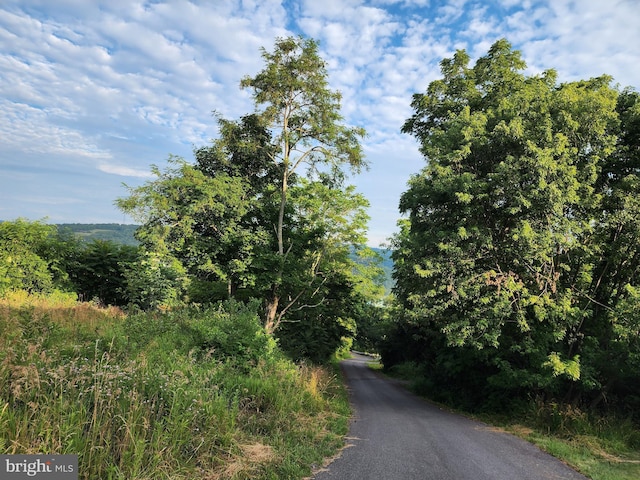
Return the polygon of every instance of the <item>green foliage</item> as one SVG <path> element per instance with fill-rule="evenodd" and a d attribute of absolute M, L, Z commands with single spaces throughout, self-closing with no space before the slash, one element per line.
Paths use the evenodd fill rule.
<path fill-rule="evenodd" d="M 531 77 L 523 74 L 525 63 L 506 40 L 499 40 L 471 68 L 464 50 L 441 62 L 443 78 L 430 83 L 426 93 L 413 95 L 414 114 L 405 123 L 402 130 L 415 136 L 429 164 L 412 178 L 399 204 L 406 216 L 394 241 L 395 293 L 405 312 L 391 328 L 382 351 L 386 366 L 413 360 L 425 365 L 425 377 L 433 389 L 446 388 L 458 399 L 463 392 L 479 404 L 499 406 L 507 398 L 515 400 L 537 395 L 596 405 L 614 393 L 618 406 L 627 410 L 631 405 L 626 399 L 636 397 L 637 376 L 626 365 L 637 371 L 637 347 L 632 314 L 640 253 L 638 194 L 640 167 L 638 155 L 639 100 L 636 92 L 614 90 L 608 76 L 558 85 L 553 69 Z"/>
<path fill-rule="evenodd" d="M 355 321 L 351 318 L 336 317 L 331 310 L 333 306 L 328 306 L 324 308 L 318 308 L 309 313 L 304 313 L 304 309 L 292 314 L 287 321 L 283 322 L 277 333 L 278 343 L 287 355 L 296 360 L 307 360 L 319 364 L 326 363 L 337 355 L 350 350 L 352 339 L 355 335 L 356 328 Z"/>
<path fill-rule="evenodd" d="M 241 88 L 252 88 L 255 107 L 265 106 L 258 114 L 263 124 L 272 130 L 273 141 L 272 160 L 276 166 L 279 177 L 276 188 L 279 203 L 275 230 L 276 244 L 272 251 L 274 265 L 265 317 L 265 326 L 268 331 L 275 331 L 281 323 L 285 312 L 291 308 L 292 302 L 280 302 L 285 298 L 300 298 L 305 290 L 290 292 L 281 290 L 282 283 L 291 273 L 302 272 L 297 266 L 293 271 L 287 266 L 292 248 L 301 249 L 309 239 L 296 237 L 299 221 L 289 204 L 295 193 L 288 190 L 296 182 L 296 173 L 303 165 L 307 165 L 309 175 L 320 180 L 304 186 L 309 193 L 317 193 L 326 199 L 332 199 L 326 193 L 342 194 L 339 189 L 344 178 L 343 165 L 348 165 L 355 172 L 365 165 L 359 140 L 365 133 L 363 129 L 343 126 L 340 112 L 340 94 L 329 89 L 325 63 L 319 56 L 316 42 L 310 39 L 290 37 L 276 40 L 274 52 L 261 51 L 266 65 L 255 77 L 245 77 L 241 83 Z M 345 226 L 353 228 L 345 216 L 339 216 L 338 230 L 317 230 L 318 240 L 326 236 L 341 236 Z M 310 250 L 310 279 L 303 288 L 307 290 L 317 274 L 315 257 L 322 254 L 322 248 Z M 298 198 L 304 202 L 299 204 L 307 213 L 314 197 Z M 352 192 L 347 192 L 345 198 L 353 197 Z M 353 215 L 354 210 L 349 210 L 348 215 Z"/>
<path fill-rule="evenodd" d="M 189 281 L 183 266 L 179 261 L 169 255 L 161 255 L 157 253 L 143 251 L 139 258 L 138 262 L 126 265 L 124 273 L 125 285 L 121 293 L 128 305 L 134 305 L 144 310 L 155 309 L 162 307 L 179 306 L 183 301 L 185 292 L 188 287 Z"/>
<path fill-rule="evenodd" d="M 638 447 L 639 431 L 636 424 L 628 418 L 611 415 L 604 416 L 593 412 L 586 412 L 570 405 L 564 405 L 553 402 L 543 403 L 538 401 L 531 404 L 524 410 L 508 417 L 495 415 L 483 415 L 483 421 L 506 428 L 506 430 L 522 437 L 565 462 L 593 480 L 631 480 L 637 478 L 640 473 L 640 457 Z"/>
<path fill-rule="evenodd" d="M 563 374 L 573 381 L 580 379 L 580 366 L 579 357 L 577 354 L 573 359 L 564 361 L 561 359 L 558 353 L 552 352 L 548 357 L 548 361 L 541 364 L 545 367 L 549 367 L 552 371 L 552 375 L 555 377 Z"/>
<path fill-rule="evenodd" d="M 105 305 L 125 306 L 128 302 L 123 292 L 130 287 L 126 273 L 128 269 L 138 268 L 138 247 L 123 245 L 103 240 L 96 240 L 92 242 L 78 245 L 67 258 L 66 269 L 71 284 L 77 293 L 79 298 L 87 301 L 96 300 Z"/>
<path fill-rule="evenodd" d="M 127 303 L 123 295 L 126 285 L 125 270 L 137 261 L 137 248 L 108 241 L 96 240 L 90 243 L 81 242 L 68 230 L 64 229 L 59 232 L 56 226 L 19 219 L 13 222 L 2 222 L 0 226 L 0 296 L 10 291 L 23 290 L 32 293 L 48 293 L 56 289 L 67 291 L 75 291 L 79 297 L 88 300 L 96 300 L 106 305 L 123 305 Z"/>
<path fill-rule="evenodd" d="M 353 350 L 364 352 L 379 353 L 382 344 L 386 336 L 393 313 L 393 309 L 389 307 L 390 297 L 385 300 L 377 303 L 366 302 L 366 304 L 362 304 L 358 312 L 355 316 L 357 324 L 357 330 L 353 345 Z"/>
<path fill-rule="evenodd" d="M 165 172 L 154 167 L 155 179 L 129 191 L 130 195 L 117 201 L 118 207 L 142 223 L 136 235 L 149 254 L 179 262 L 190 284 L 187 290 L 193 300 L 204 305 L 227 297 L 245 301 L 251 298 L 263 299 L 264 328 L 269 333 L 276 332 L 283 322 L 288 322 L 287 331 L 278 335 L 285 349 L 297 358 L 327 359 L 340 347 L 344 348 L 355 331 L 353 326 L 358 309 L 352 306 L 373 301 L 383 293 L 378 285 L 382 277 L 372 254 L 364 249 L 368 202 L 350 186 L 344 186 L 345 166 L 357 171 L 365 165 L 358 139 L 364 135 L 364 130 L 343 125 L 340 113 L 340 94 L 329 89 L 325 64 L 318 54 L 316 42 L 301 38 L 277 39 L 273 53 L 262 50 L 266 66 L 255 77 L 242 79 L 241 87 L 252 89 L 257 111 L 235 121 L 218 118 L 220 136 L 208 146 L 196 148 L 194 166 L 172 156 Z M 141 306 L 143 302 L 131 295 L 131 288 L 155 299 L 143 287 L 156 285 L 154 270 L 142 265 L 128 275 L 129 298 Z M 325 330 L 325 335 L 317 335 L 319 350 L 304 341 L 303 332 Z M 149 308 L 164 302 L 155 300 L 142 306 Z"/>
<path fill-rule="evenodd" d="M 247 208 L 236 213 L 235 224 L 223 235 L 216 235 L 208 225 L 198 225 L 193 234 L 205 237 L 202 247 L 210 249 L 206 241 L 216 240 L 217 250 L 210 261 L 221 270 L 215 275 L 208 275 L 205 280 L 227 282 L 226 296 L 235 296 L 239 289 L 254 287 L 260 280 L 259 275 L 251 265 L 262 261 L 261 269 L 270 268 L 268 259 L 264 258 L 266 253 L 272 250 L 271 233 L 275 219 L 274 197 L 279 170 L 273 160 L 274 147 L 271 142 L 271 134 L 260 117 L 254 114 L 242 117 L 238 123 L 219 118 L 220 138 L 211 145 L 195 149 L 196 169 L 211 178 L 229 178 L 241 183 L 242 187 L 241 197 Z M 209 218 L 205 215 L 203 219 L 195 220 L 208 222 Z"/>
<path fill-rule="evenodd" d="M 117 199 L 117 205 L 142 223 L 137 232 L 137 237 L 145 248 L 161 255 L 169 254 L 179 260 L 190 273 L 199 276 L 225 279 L 230 272 L 216 257 L 227 250 L 241 230 L 239 223 L 247 211 L 249 205 L 245 195 L 245 179 L 226 175 L 209 177 L 180 158 L 172 157 L 168 160 L 171 166 L 162 172 L 155 166 L 153 172 L 157 178 L 139 187 L 130 189 L 130 197 Z"/>
<path fill-rule="evenodd" d="M 43 305 L 24 307 L 0 304 L 0 401 L 5 407 L 0 412 L 0 449 L 4 453 L 73 453 L 79 455 L 79 478 L 301 478 L 310 474 L 310 465 L 335 452 L 342 444 L 349 413 L 346 397 L 332 373 L 318 367 L 297 366 L 282 357 L 272 339 L 266 336 L 255 311 L 256 305 L 245 306 L 232 302 L 209 309 L 190 309 L 136 314 L 126 317 L 114 310 L 99 309 L 88 304 L 62 308 Z"/>
<path fill-rule="evenodd" d="M 55 227 L 47 225 L 41 222 L 30 222 L 24 219 L 0 222 L 0 296 L 12 290 L 25 290 L 29 292 L 50 292 L 54 287 L 54 274 L 57 258 L 52 255 L 55 231 Z"/>
<path fill-rule="evenodd" d="M 280 164 L 285 178 L 289 177 L 303 161 L 314 168 L 327 163 L 335 169 L 331 172 L 340 177 L 340 164 L 346 164 L 357 170 L 365 165 L 358 139 L 364 136 L 364 130 L 360 128 L 351 128 L 341 124 L 340 105 L 341 97 L 340 93 L 329 89 L 325 62 L 319 56 L 317 43 L 311 39 L 289 37 L 277 39 L 273 52 L 261 51 L 266 66 L 254 77 L 243 77 L 241 88 L 251 88 L 256 106 L 265 106 L 260 114 L 266 125 L 278 132 L 273 142 L 278 148 L 273 152 L 280 157 Z M 300 152 L 299 156 L 294 156 L 296 152 Z"/>
<path fill-rule="evenodd" d="M 217 310 L 210 309 L 193 316 L 197 319 L 190 324 L 194 337 L 194 341 L 203 354 L 212 355 L 218 358 L 232 358 L 247 366 L 256 365 L 259 360 L 272 358 L 276 349 L 275 339 L 265 333 L 258 316 L 259 302 L 255 301 L 245 304 L 231 300 L 220 305 Z"/>

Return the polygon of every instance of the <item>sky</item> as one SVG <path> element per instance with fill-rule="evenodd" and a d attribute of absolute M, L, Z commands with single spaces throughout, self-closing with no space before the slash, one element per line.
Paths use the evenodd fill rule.
<path fill-rule="evenodd" d="M 426 166 L 414 138 L 399 131 L 411 113 L 411 95 L 425 92 L 429 82 L 440 78 L 439 62 L 464 48 L 474 63 L 497 39 L 506 38 L 527 62 L 527 74 L 534 75 L 551 68 L 557 70 L 559 83 L 609 74 L 620 87 L 640 88 L 640 0 L 177 0 L 155 1 L 129 0 L 1 0 L 0 5 L 0 220 L 23 218 L 51 223 L 134 223 L 113 205 L 116 198 L 127 196 L 128 189 L 152 180 L 150 165 L 166 168 L 169 154 L 193 161 L 193 148 L 208 145 L 218 134 L 213 111 L 233 120 L 255 110 L 250 91 L 239 89 L 240 79 L 257 74 L 264 66 L 260 48 L 272 51 L 275 39 L 297 34 L 319 41 L 321 57 L 326 61 L 330 87 L 341 92 L 344 123 L 365 128 L 368 136 L 361 142 L 370 170 L 348 179 L 370 201 L 369 245 L 380 246 L 397 231 L 398 203 L 410 177 Z"/>

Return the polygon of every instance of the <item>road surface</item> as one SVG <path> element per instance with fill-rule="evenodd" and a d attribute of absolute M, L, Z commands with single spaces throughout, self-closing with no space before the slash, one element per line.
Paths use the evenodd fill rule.
<path fill-rule="evenodd" d="M 586 480 L 586 477 L 576 472 L 558 460 L 523 440 L 462 416 L 450 413 L 410 393 L 396 382 L 389 380 L 366 367 L 371 358 L 356 354 L 354 358 L 344 361 L 343 367 L 350 390 L 355 415 L 351 425 L 347 446 L 339 457 L 314 476 L 315 480 L 505 480 Z"/>

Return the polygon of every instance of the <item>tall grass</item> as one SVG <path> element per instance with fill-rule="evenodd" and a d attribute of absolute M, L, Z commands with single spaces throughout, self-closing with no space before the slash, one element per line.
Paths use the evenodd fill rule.
<path fill-rule="evenodd" d="M 640 476 L 640 430 L 630 417 L 620 417 L 613 414 L 602 415 L 585 411 L 573 405 L 553 402 L 533 401 L 529 404 L 520 404 L 520 407 L 498 413 L 487 411 L 480 415 L 464 412 L 486 422 L 502 428 L 531 442 L 570 465 L 593 480 L 637 480 Z M 418 394 L 434 398 L 433 386 L 425 380 L 422 368 L 419 364 L 409 362 L 384 370 L 388 375 L 405 380 L 412 390 Z M 437 397 L 441 401 L 454 397 L 448 392 L 439 391 Z M 458 408 L 459 402 L 450 402 L 449 407 Z"/>
<path fill-rule="evenodd" d="M 81 479 L 235 478 L 299 478 L 310 473 L 310 466 L 338 449 L 347 427 L 348 406 L 338 378 L 321 367 L 293 364 L 281 355 L 272 339 L 264 335 L 251 308 L 231 304 L 211 310 L 193 310 L 127 316 L 116 310 L 104 310 L 88 304 L 58 305 L 49 308 L 46 301 L 0 302 L 0 450 L 4 453 L 39 453 L 78 454 Z"/>
<path fill-rule="evenodd" d="M 594 480 L 634 480 L 640 478 L 640 429 L 629 417 L 621 417 L 611 413 L 606 415 L 588 412 L 571 405 L 537 401 L 532 403 L 530 408 L 506 424 L 507 428 L 531 441 L 550 453 L 564 460 Z M 521 424 L 528 426 L 522 430 Z"/>

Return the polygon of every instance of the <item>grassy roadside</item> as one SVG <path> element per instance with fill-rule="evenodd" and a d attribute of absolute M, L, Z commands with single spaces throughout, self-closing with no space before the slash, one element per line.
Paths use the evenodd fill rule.
<path fill-rule="evenodd" d="M 509 415 L 487 414 L 478 415 L 444 406 L 449 409 L 492 425 L 531 442 L 593 480 L 636 480 L 640 478 L 640 429 L 627 419 L 611 417 L 596 417 L 571 407 L 564 407 L 557 404 L 540 405 L 532 405 L 530 409 L 519 413 L 514 412 Z M 406 381 L 408 388 L 414 390 L 412 383 L 417 375 L 415 369 L 408 365 L 401 366 L 386 372 L 378 362 L 371 362 L 369 367 L 399 380 Z"/>
<path fill-rule="evenodd" d="M 560 459 L 593 480 L 634 480 L 640 478 L 640 449 L 636 443 L 640 433 L 630 422 L 624 419 L 595 417 L 570 409 L 556 415 L 561 415 L 573 424 L 559 429 L 549 427 L 547 412 L 538 412 L 533 407 L 530 412 L 508 418 L 498 415 L 487 415 L 477 416 L 478 419 L 499 427 L 536 445 L 543 450 Z M 558 406 L 550 405 L 541 409 L 545 410 L 554 410 Z"/>
<path fill-rule="evenodd" d="M 89 304 L 79 304 L 63 295 L 53 298 L 26 297 L 0 300 L 0 452 L 5 454 L 32 453 L 78 454 L 81 479 L 296 479 L 310 475 L 312 465 L 318 465 L 342 447 L 350 413 L 347 396 L 338 370 L 310 365 L 296 365 L 281 355 L 274 341 L 263 333 L 253 308 L 231 303 L 207 310 L 192 309 L 162 313 L 127 315 L 116 309 L 101 309 Z"/>

